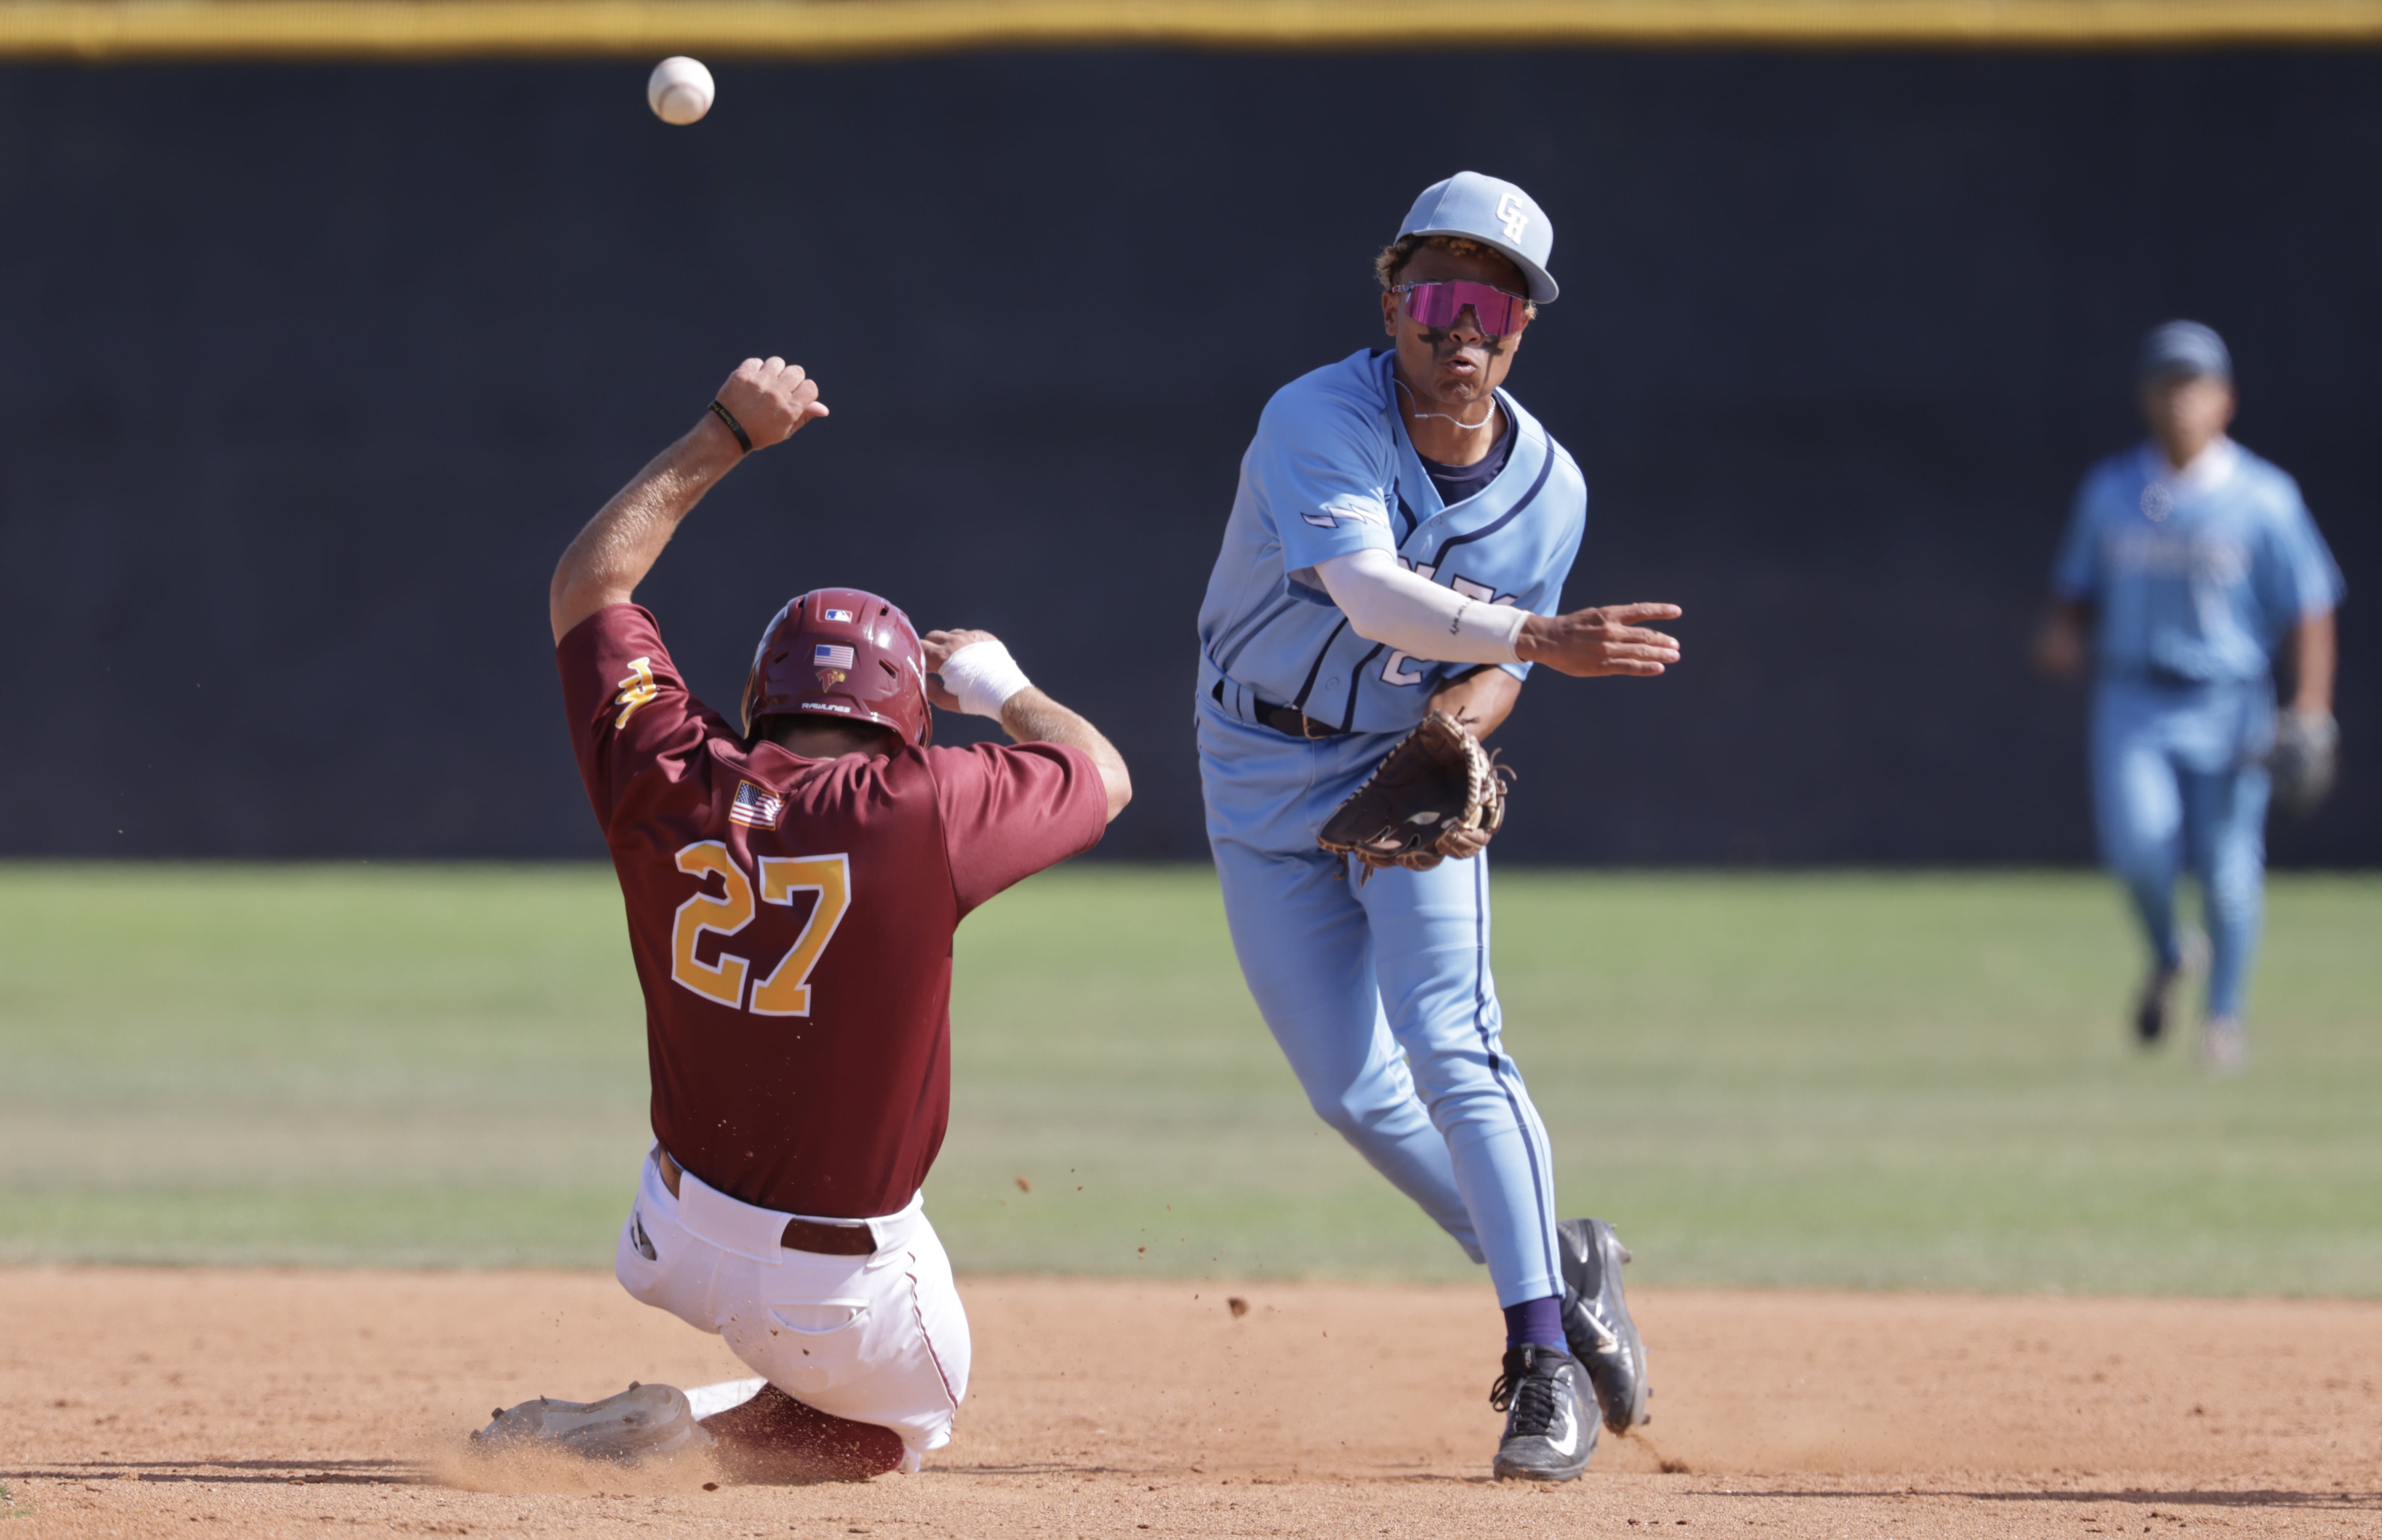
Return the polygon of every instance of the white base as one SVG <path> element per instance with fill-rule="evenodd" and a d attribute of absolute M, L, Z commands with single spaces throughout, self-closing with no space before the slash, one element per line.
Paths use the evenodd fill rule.
<path fill-rule="evenodd" d="M 708 1385 L 691 1388 L 686 1393 L 694 1419 L 700 1421 L 743 1404 L 755 1397 L 767 1382 L 765 1378 L 754 1377 Z"/>

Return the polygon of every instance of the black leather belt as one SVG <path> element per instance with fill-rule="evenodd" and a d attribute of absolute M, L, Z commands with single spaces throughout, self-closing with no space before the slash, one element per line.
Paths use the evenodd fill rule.
<path fill-rule="evenodd" d="M 1345 735 L 1348 729 L 1337 727 L 1309 717 L 1293 708 L 1255 701 L 1253 704 L 1255 717 L 1259 724 L 1290 737 L 1310 740 L 1333 738 Z M 1219 678 L 1210 693 L 1220 706 L 1224 705 L 1224 680 Z"/>
<path fill-rule="evenodd" d="M 1344 736 L 1346 730 L 1314 719 L 1292 708 L 1258 702 L 1253 704 L 1256 717 L 1260 724 L 1292 738 L 1320 739 Z"/>

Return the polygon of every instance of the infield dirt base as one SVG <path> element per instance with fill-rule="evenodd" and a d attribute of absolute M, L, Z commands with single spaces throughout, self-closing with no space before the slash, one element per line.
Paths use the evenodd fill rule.
<path fill-rule="evenodd" d="M 1501 1342 L 1484 1289 L 984 1278 L 963 1281 L 976 1337 L 976 1381 L 954 1443 L 916 1476 L 810 1487 L 719 1486 L 699 1461 L 632 1473 L 573 1462 L 492 1469 L 467 1455 L 464 1436 L 493 1407 L 544 1394 L 584 1399 L 639 1379 L 694 1385 L 743 1374 L 723 1348 L 588 1275 L 27 1268 L 0 1273 L 0 1540 L 57 1535 L 521 1534 L 880 1535 L 1491 1535 L 1713 1531 L 1774 1536 L 2157 1534 L 2382 1534 L 2382 1303 L 1646 1291 L 1632 1299 L 1651 1355 L 1655 1421 L 1636 1437 L 1606 1439 L 1587 1479 L 1555 1489 L 1487 1481 L 1498 1419 L 1483 1401 Z"/>

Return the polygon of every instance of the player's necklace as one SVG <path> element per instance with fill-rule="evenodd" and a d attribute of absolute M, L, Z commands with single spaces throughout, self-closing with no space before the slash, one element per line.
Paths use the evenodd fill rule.
<path fill-rule="evenodd" d="M 1418 409 L 1418 397 L 1403 380 L 1397 380 L 1394 375 L 1394 382 L 1416 401 L 1411 415 L 1417 420 L 1433 420 L 1447 421 L 1467 431 L 1476 431 L 1488 425 L 1493 419 L 1497 409 L 1497 404 L 1493 397 L 1489 403 L 1490 410 L 1479 423 L 1465 423 L 1459 418 L 1444 414 L 1420 412 Z"/>

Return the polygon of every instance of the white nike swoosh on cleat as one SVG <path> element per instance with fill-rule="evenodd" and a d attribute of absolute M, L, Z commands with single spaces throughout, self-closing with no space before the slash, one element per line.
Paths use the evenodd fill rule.
<path fill-rule="evenodd" d="M 1576 1450 L 1578 1441 L 1579 1420 L 1567 1408 L 1563 1414 L 1564 1428 L 1562 1440 L 1557 1440 L 1552 1432 L 1546 1436 L 1549 1446 L 1558 1454 L 1567 1456 Z"/>

